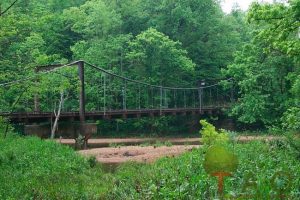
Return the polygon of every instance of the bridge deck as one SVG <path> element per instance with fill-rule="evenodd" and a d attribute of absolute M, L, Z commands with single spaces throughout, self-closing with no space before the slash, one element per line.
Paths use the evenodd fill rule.
<path fill-rule="evenodd" d="M 147 117 L 151 117 L 163 115 L 188 115 L 215 114 L 220 113 L 224 106 L 220 107 L 212 106 L 214 107 L 204 107 L 200 109 L 198 108 L 185 108 L 151 109 L 138 109 L 118 110 L 96 111 L 91 111 L 85 112 L 85 116 L 86 120 L 108 119 L 115 118 L 132 118 Z M 0 116 L 8 117 L 11 121 L 18 122 L 35 122 L 46 121 L 51 120 L 54 116 L 53 112 L 15 112 L 13 113 L 0 113 Z M 80 112 L 62 112 L 60 116 L 60 120 L 78 120 Z"/>

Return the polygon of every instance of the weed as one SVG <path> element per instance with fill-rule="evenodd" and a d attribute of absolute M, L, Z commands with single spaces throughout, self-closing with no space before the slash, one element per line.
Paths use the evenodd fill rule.
<path fill-rule="evenodd" d="M 122 143 L 111 143 L 110 142 L 109 147 L 115 148 L 119 148 L 126 145 Z"/>

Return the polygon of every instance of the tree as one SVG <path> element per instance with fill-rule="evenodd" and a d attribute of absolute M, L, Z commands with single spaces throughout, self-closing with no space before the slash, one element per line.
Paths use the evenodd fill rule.
<path fill-rule="evenodd" d="M 146 82 L 151 83 L 158 84 L 164 86 L 168 85 L 171 86 L 182 84 L 189 85 L 188 81 L 192 80 L 192 74 L 194 70 L 195 65 L 190 58 L 187 57 L 187 51 L 181 48 L 181 43 L 173 41 L 167 36 L 153 28 L 149 28 L 149 29 L 136 36 L 134 40 L 129 43 L 130 50 L 126 56 L 131 64 L 129 67 L 129 71 L 134 71 L 136 75 L 139 79 L 143 78 Z M 176 72 L 176 77 L 171 73 L 169 72 Z"/>
<path fill-rule="evenodd" d="M 240 33 L 238 32 L 243 32 L 243 29 L 237 30 L 242 24 L 237 24 L 234 18 L 224 15 L 218 2 L 211 0 L 175 0 L 152 1 L 150 0 L 145 2 L 145 10 L 149 12 L 150 17 L 148 23 L 148 27 L 152 27 L 169 36 L 172 40 L 181 42 L 183 48 L 187 50 L 189 59 L 190 57 L 195 64 L 195 74 L 197 79 L 212 79 L 221 78 L 220 69 L 226 67 L 233 59 L 233 53 L 238 49 L 241 42 Z"/>
<path fill-rule="evenodd" d="M 54 110 L 55 120 L 53 126 L 51 128 L 51 134 L 50 138 L 53 139 L 55 138 L 55 133 L 58 127 L 58 122 L 61 112 L 64 102 L 64 91 L 61 91 L 60 94 L 59 107 L 58 105 L 57 112 L 55 111 L 57 110 Z"/>
<path fill-rule="evenodd" d="M 264 125 L 270 125 L 278 122 L 284 113 L 292 107 L 297 105 L 299 101 L 297 97 L 297 82 L 299 75 L 299 43 L 298 29 L 299 25 L 299 14 L 299 1 L 291 1 L 290 4 L 277 3 L 271 4 L 260 4 L 256 3 L 252 5 L 248 15 L 248 21 L 254 26 L 254 33 L 252 42 L 245 45 L 242 51 L 236 53 L 234 64 L 228 66 L 226 75 L 233 76 L 239 87 L 239 99 L 237 103 L 233 108 L 231 114 L 238 117 L 239 121 L 250 123 L 263 122 Z"/>

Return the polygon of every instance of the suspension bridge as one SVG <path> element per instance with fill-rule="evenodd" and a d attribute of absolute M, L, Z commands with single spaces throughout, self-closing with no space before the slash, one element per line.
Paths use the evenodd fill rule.
<path fill-rule="evenodd" d="M 73 98 L 78 98 L 77 103 L 79 103 L 78 108 L 73 105 L 65 105 L 61 114 L 61 119 L 87 120 L 118 118 L 169 115 L 184 114 L 211 114 L 215 112 L 220 112 L 222 108 L 226 108 L 233 101 L 232 90 L 227 91 L 223 94 L 219 82 L 211 85 L 206 85 L 202 82 L 198 87 L 172 87 L 152 84 L 128 78 L 111 72 L 84 61 L 77 61 L 64 65 L 50 65 L 37 68 L 37 75 L 14 81 L 0 84 L 4 88 L 25 81 L 32 80 L 36 83 L 36 76 L 43 74 L 56 73 L 67 78 L 72 79 L 72 77 L 59 73 L 58 69 L 69 67 L 78 66 L 79 90 L 78 95 L 74 95 Z M 10 111 L 0 112 L 0 116 L 9 117 L 12 121 L 23 122 L 38 122 L 55 117 L 53 114 L 54 105 L 53 101 L 49 103 L 49 95 L 42 99 L 36 95 L 33 98 L 32 108 L 20 110 L 14 109 Z M 89 75 L 98 73 L 100 76 L 86 80 L 85 68 L 88 68 Z M 95 92 L 94 97 L 89 98 L 89 94 L 85 94 L 87 86 L 90 92 Z M 96 88 L 97 91 L 88 86 L 98 84 L 101 86 Z M 45 107 L 48 107 L 45 111 L 40 108 Z M 45 105 L 41 107 L 42 101 Z M 59 99 L 57 95 L 55 100 Z M 119 91 L 115 88 L 119 87 Z M 127 103 L 129 99 L 131 103 Z M 26 106 L 28 107 L 28 101 Z"/>
<path fill-rule="evenodd" d="M 152 84 L 149 82 L 139 80 L 115 73 L 111 70 L 107 70 L 85 61 L 80 60 L 68 64 L 60 65 L 51 65 L 36 67 L 33 75 L 22 79 L 1 83 L 0 87 L 8 88 L 12 88 L 16 85 L 22 86 L 12 90 L 14 90 L 15 97 L 10 110 L 4 110 L 0 111 L 0 116 L 8 118 L 11 122 L 28 124 L 46 122 L 52 122 L 56 115 L 55 110 L 58 110 L 58 101 L 62 93 L 52 88 L 54 84 L 60 86 L 66 84 L 70 86 L 64 89 L 65 98 L 60 98 L 63 101 L 59 118 L 60 121 L 78 121 L 82 124 L 88 121 L 93 121 L 103 119 L 152 117 L 166 115 L 208 115 L 221 113 L 223 108 L 227 108 L 234 99 L 232 88 L 224 89 L 220 82 L 209 84 L 200 81 L 196 87 L 168 86 Z M 43 91 L 38 90 L 30 96 L 22 97 L 22 94 L 27 91 L 26 84 L 39 88 L 41 82 L 46 82 Z M 48 80 L 47 77 L 53 78 Z"/>

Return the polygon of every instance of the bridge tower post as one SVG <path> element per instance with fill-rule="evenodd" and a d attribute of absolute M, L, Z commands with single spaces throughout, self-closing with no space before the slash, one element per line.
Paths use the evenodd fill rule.
<path fill-rule="evenodd" d="M 203 99 L 203 89 L 201 86 L 198 90 L 199 105 L 199 107 L 200 115 L 202 113 L 202 109 Z"/>
<path fill-rule="evenodd" d="M 78 73 L 80 82 L 80 86 L 79 103 L 79 109 L 80 127 L 80 134 L 83 135 L 84 135 L 84 131 L 85 115 L 85 92 L 84 75 L 84 61 L 78 61 Z"/>

